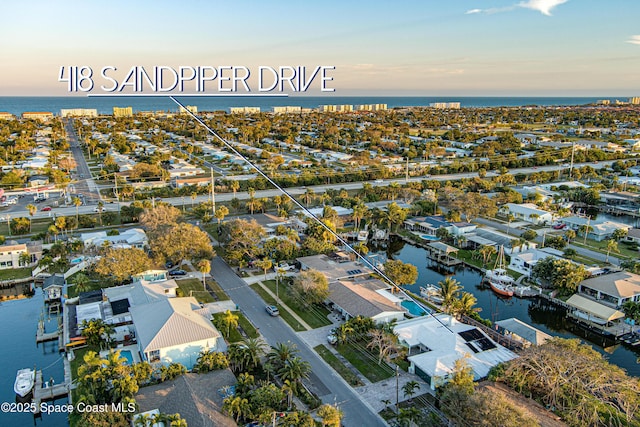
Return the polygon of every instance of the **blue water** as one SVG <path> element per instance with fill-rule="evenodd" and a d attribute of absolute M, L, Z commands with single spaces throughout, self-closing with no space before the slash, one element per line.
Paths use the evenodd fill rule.
<path fill-rule="evenodd" d="M 359 97 L 333 96 L 313 97 L 309 96 L 273 97 L 198 97 L 176 96 L 178 100 L 189 105 L 196 105 L 199 111 L 228 111 L 230 107 L 254 106 L 260 107 L 262 111 L 271 111 L 274 106 L 300 106 L 304 108 L 315 108 L 324 104 L 365 104 L 386 103 L 389 108 L 415 106 L 427 106 L 433 102 L 460 102 L 461 107 L 484 107 L 537 105 L 542 106 L 581 105 L 592 103 L 601 98 L 589 97 L 467 97 L 459 96 L 409 97 L 365 96 Z M 177 111 L 177 105 L 167 97 L 103 97 L 67 96 L 65 97 L 0 97 L 0 110 L 19 115 L 26 111 L 48 111 L 59 114 L 61 109 L 74 108 L 96 108 L 100 114 L 111 114 L 114 106 L 124 107 L 131 106 L 135 112 L 142 111 Z"/>
<path fill-rule="evenodd" d="M 32 298 L 0 302 L 0 340 L 3 344 L 0 356 L 2 367 L 2 373 L 0 377 L 0 402 L 15 402 L 15 394 L 13 387 L 17 370 L 24 368 L 35 368 L 43 371 L 43 380 L 48 382 L 51 377 L 58 384 L 64 382 L 64 373 L 63 362 L 59 353 L 57 341 L 36 345 L 35 338 L 37 326 L 44 305 L 42 289 L 37 288 L 35 294 Z M 0 412 L 0 426 L 34 426 L 34 420 L 32 415 L 27 413 L 13 414 Z M 68 425 L 67 416 L 63 414 L 42 415 L 43 419 L 37 419 L 36 425 L 48 427 L 60 427 Z M 44 317 L 45 323 L 45 331 L 49 332 L 54 331 L 57 326 L 57 319 Z M 67 399 L 57 399 L 54 403 L 66 403 Z"/>
<path fill-rule="evenodd" d="M 410 301 L 406 300 L 401 302 L 401 305 L 409 311 L 412 315 L 417 316 L 422 316 L 428 314 L 428 312 L 413 301 Z"/>

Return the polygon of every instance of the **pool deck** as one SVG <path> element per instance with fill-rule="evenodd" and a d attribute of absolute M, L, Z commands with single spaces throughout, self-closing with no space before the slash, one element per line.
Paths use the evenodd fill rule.
<path fill-rule="evenodd" d="M 133 364 L 140 363 L 141 359 L 139 354 L 137 345 L 127 345 L 129 346 L 124 346 L 113 349 L 111 350 L 118 351 L 128 350 L 132 356 L 133 360 Z M 100 357 L 107 357 L 107 354 L 108 356 L 110 350 L 100 351 Z"/>

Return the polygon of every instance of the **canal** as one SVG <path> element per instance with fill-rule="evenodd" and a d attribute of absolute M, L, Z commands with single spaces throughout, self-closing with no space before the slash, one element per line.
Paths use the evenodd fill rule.
<path fill-rule="evenodd" d="M 42 370 L 44 382 L 52 378 L 57 383 L 64 383 L 64 372 L 62 356 L 58 351 L 58 345 L 57 341 L 36 345 L 35 337 L 39 319 L 44 319 L 46 332 L 53 331 L 57 328 L 57 319 L 54 315 L 50 317 L 44 314 L 44 299 L 41 287 L 36 287 L 33 297 L 4 301 L 0 302 L 0 339 L 1 345 L 0 360 L 2 364 L 2 375 L 0 375 L 0 402 L 16 402 L 16 395 L 13 388 L 16 373 L 19 369 L 28 368 Z M 68 426 L 67 415 L 63 414 L 42 415 L 42 418 L 36 419 L 29 413 L 8 413 L 0 410 L 0 426 L 31 426 L 56 427 Z M 67 399 L 57 399 L 54 403 L 66 403 Z"/>
<path fill-rule="evenodd" d="M 558 336 L 566 338 L 579 338 L 593 346 L 596 350 L 605 355 L 610 362 L 623 368 L 631 375 L 640 376 L 640 366 L 636 361 L 640 354 L 623 345 L 614 345 L 596 334 L 591 334 L 566 319 L 561 310 L 541 299 L 500 298 L 490 288 L 481 286 L 482 276 L 479 271 L 463 266 L 459 266 L 454 270 L 447 271 L 439 269 L 438 265 L 429 260 L 424 249 L 393 239 L 386 249 L 387 257 L 415 265 L 418 269 L 418 279 L 416 284 L 405 287 L 419 296 L 419 287 L 428 284 L 436 284 L 449 275 L 456 279 L 466 291 L 472 293 L 477 299 L 477 307 L 481 309 L 480 316 L 493 321 L 501 320 L 514 317 L 535 327 L 553 336 Z"/>

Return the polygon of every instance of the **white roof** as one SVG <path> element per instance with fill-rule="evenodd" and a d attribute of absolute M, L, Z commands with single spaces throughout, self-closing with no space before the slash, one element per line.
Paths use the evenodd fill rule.
<path fill-rule="evenodd" d="M 536 204 L 530 203 L 517 204 L 511 203 L 507 203 L 506 205 L 511 212 L 519 213 L 525 215 L 529 215 L 536 214 L 539 216 L 547 215 L 549 212 L 539 209 Z"/>
<path fill-rule="evenodd" d="M 432 316 L 426 316 L 398 323 L 393 330 L 398 334 L 400 341 L 405 343 L 412 347 L 421 345 L 431 350 L 409 357 L 409 360 L 418 368 L 432 377 L 436 376 L 443 377 L 451 373 L 456 360 L 464 358 L 473 370 L 475 379 L 484 378 L 491 368 L 499 363 L 508 361 L 517 357 L 514 353 L 489 339 L 485 334 L 481 332 L 482 337 L 492 342 L 496 348 L 477 352 L 472 351 L 465 340 L 458 333 L 477 328 L 460 322 L 448 315 L 437 315 L 439 322 Z"/>
<path fill-rule="evenodd" d="M 221 336 L 210 320 L 197 312 L 201 308 L 194 297 L 186 297 L 161 300 L 157 302 L 134 307 L 130 309 L 140 345 L 144 352 L 206 340 L 211 340 L 211 346 L 213 347 L 217 339 Z"/>
<path fill-rule="evenodd" d="M 103 320 L 103 317 L 101 307 L 102 302 L 99 301 L 91 303 L 78 305 L 76 308 L 76 314 L 77 324 L 79 325 L 85 320 L 89 321 L 94 319 L 98 319 Z"/>

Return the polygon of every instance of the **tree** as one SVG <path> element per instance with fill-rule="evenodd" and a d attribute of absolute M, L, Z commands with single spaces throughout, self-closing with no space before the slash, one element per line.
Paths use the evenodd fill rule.
<path fill-rule="evenodd" d="M 240 187 L 240 185 L 239 181 L 235 180 L 232 180 L 229 185 L 232 190 L 233 194 L 233 197 L 236 198 L 236 194 Z"/>
<path fill-rule="evenodd" d="M 152 263 L 146 253 L 140 249 L 136 248 L 107 248 L 103 255 L 95 265 L 94 270 L 99 274 L 106 276 L 111 276 L 115 281 L 122 282 L 130 278 L 131 275 L 139 273 L 148 270 L 152 268 Z"/>
<path fill-rule="evenodd" d="M 154 207 L 145 209 L 140 216 L 140 223 L 147 231 L 152 236 L 158 236 L 166 233 L 171 228 L 175 226 L 182 213 L 176 208 L 172 206 L 163 204 L 158 204 Z"/>
<path fill-rule="evenodd" d="M 482 256 L 483 260 L 483 266 L 487 266 L 486 265 L 491 258 L 491 257 L 497 253 L 495 246 L 491 245 L 484 245 L 479 251 L 479 252 Z"/>
<path fill-rule="evenodd" d="M 75 288 L 75 289 L 78 294 L 84 292 L 85 292 L 91 289 L 89 278 L 85 273 L 81 272 L 80 272 L 75 275 L 73 281 Z"/>
<path fill-rule="evenodd" d="M 215 255 L 208 235 L 203 231 L 194 225 L 186 223 L 180 223 L 168 229 L 166 233 L 159 236 L 150 241 L 151 251 L 162 260 L 168 259 L 174 262 L 178 262 L 187 259 L 191 260 L 204 259 L 210 259 Z"/>
<path fill-rule="evenodd" d="M 318 271 L 312 269 L 301 272 L 293 281 L 291 289 L 292 294 L 305 306 L 308 306 L 314 304 L 318 304 L 326 300 L 329 295 L 328 281 L 325 275 Z"/>
<path fill-rule="evenodd" d="M 267 271 L 272 268 L 273 264 L 272 260 L 269 260 L 271 259 L 265 257 L 261 260 L 255 261 L 254 264 L 257 267 L 263 270 L 264 272 L 264 280 L 267 280 Z"/>
<path fill-rule="evenodd" d="M 410 401 L 415 393 L 420 389 L 420 385 L 417 381 L 413 380 L 408 382 L 402 387 L 403 393 L 405 397 L 408 396 Z"/>
<path fill-rule="evenodd" d="M 94 319 L 88 321 L 84 319 L 81 325 L 82 332 L 82 336 L 86 338 L 89 345 L 96 347 L 103 345 L 101 344 L 110 342 L 111 336 L 115 331 L 113 326 L 107 324 L 100 319 Z"/>
<path fill-rule="evenodd" d="M 317 411 L 317 415 L 321 418 L 323 427 L 340 427 L 340 425 L 343 415 L 341 411 L 338 408 L 328 404 L 323 404 Z"/>
<path fill-rule="evenodd" d="M 209 260 L 205 259 L 201 259 L 197 264 L 197 268 L 199 272 L 200 272 L 202 276 L 203 288 L 206 292 L 206 275 L 210 273 L 211 269 L 211 264 Z"/>
<path fill-rule="evenodd" d="M 295 390 L 303 379 L 308 379 L 311 371 L 311 365 L 306 361 L 296 356 L 288 359 L 278 371 L 278 375 L 283 381 L 288 380 L 295 385 Z"/>
<path fill-rule="evenodd" d="M 204 373 L 209 372 L 215 370 L 225 369 L 229 366 L 229 362 L 226 355 L 220 352 L 208 351 L 202 350 L 198 358 L 194 368 L 198 373 Z"/>
<path fill-rule="evenodd" d="M 440 288 L 439 293 L 439 297 L 442 298 L 442 307 L 445 312 L 451 312 L 453 308 L 458 297 L 459 293 L 462 288 L 457 280 L 451 277 L 446 277 L 444 280 L 439 282 L 438 285 Z"/>
<path fill-rule="evenodd" d="M 230 262 L 237 265 L 243 258 L 254 259 L 261 253 L 260 243 L 265 234 L 264 229 L 254 220 L 250 222 L 242 219 L 235 220 L 226 222 L 223 227 L 223 233 L 222 240 L 226 243 L 225 248 Z"/>
<path fill-rule="evenodd" d="M 251 408 L 247 399 L 239 396 L 231 396 L 224 399 L 222 408 L 224 412 L 230 416 L 235 417 L 236 422 L 238 423 L 242 417 L 249 417 L 251 413 Z"/>
<path fill-rule="evenodd" d="M 226 329 L 226 337 L 228 338 L 229 337 L 231 328 L 237 329 L 239 316 L 229 310 L 226 310 L 220 320 Z"/>
<path fill-rule="evenodd" d="M 623 228 L 618 228 L 620 229 L 615 229 L 612 234 L 611 238 L 616 241 L 620 241 L 623 238 L 627 236 L 628 232 L 628 230 Z"/>
<path fill-rule="evenodd" d="M 607 241 L 607 254 L 605 262 L 609 263 L 609 256 L 611 251 L 618 253 L 620 252 L 617 241 L 613 238 Z"/>
<path fill-rule="evenodd" d="M 411 264 L 405 263 L 400 260 L 390 260 L 384 263 L 384 272 L 394 283 L 400 286 L 407 285 L 411 285 L 415 283 L 418 277 L 418 272 L 417 267 Z"/>
<path fill-rule="evenodd" d="M 354 221 L 354 229 L 360 229 L 360 224 L 361 220 L 367 216 L 368 212 L 368 207 L 363 203 L 360 200 L 357 204 L 352 207 L 352 217 Z"/>
<path fill-rule="evenodd" d="M 379 329 L 375 329 L 369 332 L 370 341 L 367 345 L 367 348 L 377 348 L 379 353 L 378 358 L 378 365 L 382 364 L 382 360 L 388 358 L 389 355 L 399 350 L 398 338 L 395 334 Z"/>
<path fill-rule="evenodd" d="M 218 231 L 221 223 L 229 212 L 228 208 L 226 206 L 222 205 L 223 206 L 218 206 L 215 211 L 214 216 L 217 219 L 218 223 Z"/>
<path fill-rule="evenodd" d="M 569 229 L 564 232 L 564 235 L 567 241 L 567 243 L 571 243 L 571 239 L 572 240 L 576 237 L 576 233 L 574 230 L 570 229 Z"/>
<path fill-rule="evenodd" d="M 470 316 L 482 310 L 479 308 L 475 308 L 477 301 L 474 295 L 468 292 L 463 292 L 460 297 L 460 298 L 454 301 L 452 309 L 452 313 L 457 316 Z"/>
<path fill-rule="evenodd" d="M 572 248 L 566 248 L 563 252 L 563 254 L 566 258 L 571 259 L 572 259 L 578 254 L 576 250 Z"/>
<path fill-rule="evenodd" d="M 589 233 L 593 231 L 593 227 L 587 224 L 583 224 L 578 227 L 578 231 L 582 233 L 584 238 L 583 244 L 586 245 L 586 241 Z"/>
<path fill-rule="evenodd" d="M 83 205 L 82 204 L 82 200 L 78 197 L 73 197 L 72 200 L 72 202 L 76 209 L 76 222 L 79 223 L 79 206 Z"/>
<path fill-rule="evenodd" d="M 549 283 L 551 287 L 558 289 L 564 293 L 570 294 L 575 292 L 580 282 L 586 278 L 588 274 L 583 265 L 579 265 L 565 259 L 556 259 L 552 257 L 546 257 L 535 264 L 532 270 L 532 276 L 540 281 Z"/>
<path fill-rule="evenodd" d="M 272 347 L 271 351 L 267 354 L 267 358 L 274 367 L 276 371 L 279 371 L 286 361 L 294 357 L 298 352 L 297 346 L 292 343 L 284 344 L 286 343 L 277 343 L 276 346 Z"/>
<path fill-rule="evenodd" d="M 32 229 L 32 225 L 33 217 L 37 211 L 37 207 L 36 206 L 32 204 L 28 204 L 26 207 L 27 211 L 28 210 L 30 218 L 29 223 L 29 231 L 31 234 Z"/>

